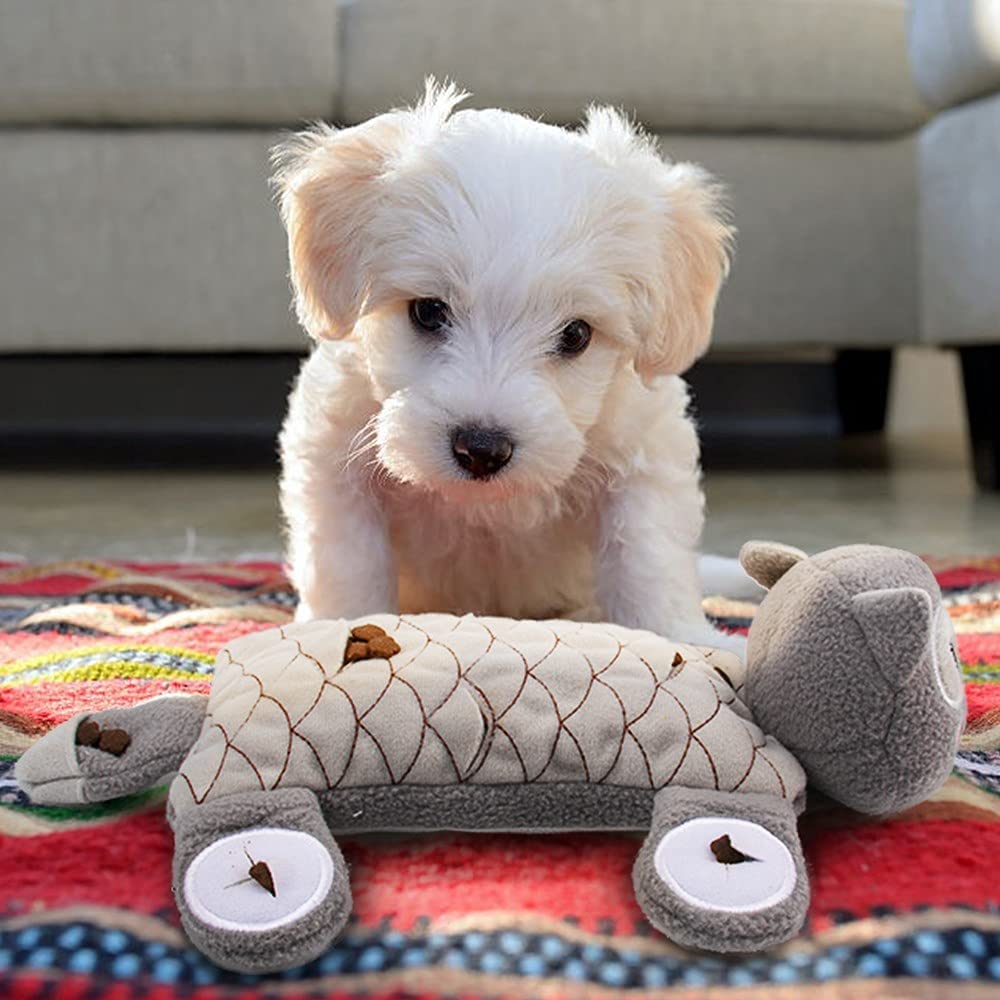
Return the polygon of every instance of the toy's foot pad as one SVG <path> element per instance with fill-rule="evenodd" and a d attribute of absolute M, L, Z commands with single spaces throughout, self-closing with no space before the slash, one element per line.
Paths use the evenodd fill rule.
<path fill-rule="evenodd" d="M 632 873 L 637 901 L 649 921 L 679 945 L 725 952 L 757 951 L 777 945 L 794 937 L 805 921 L 809 900 L 808 878 L 797 830 L 795 807 L 790 801 L 771 796 L 707 791 L 669 786 L 657 793 L 650 833 L 639 853 Z"/>
<path fill-rule="evenodd" d="M 297 830 L 263 827 L 231 834 L 206 847 L 191 863 L 184 878 L 184 898 L 193 916 L 204 923 L 219 930 L 249 933 L 274 930 L 299 920 L 322 904 L 333 885 L 334 863 L 329 851 L 316 838 Z"/>
<path fill-rule="evenodd" d="M 656 872 L 675 894 L 693 907 L 732 913 L 748 913 L 777 905 L 790 896 L 796 884 L 796 865 L 787 847 L 762 825 L 741 819 L 718 817 L 704 817 L 689 820 L 665 833 L 656 848 L 653 859 Z"/>

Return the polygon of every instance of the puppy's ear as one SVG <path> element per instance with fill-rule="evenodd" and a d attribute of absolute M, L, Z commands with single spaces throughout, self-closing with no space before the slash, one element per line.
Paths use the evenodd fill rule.
<path fill-rule="evenodd" d="M 636 280 L 633 292 L 635 307 L 634 326 L 638 341 L 635 358 L 636 369 L 645 380 L 657 375 L 682 373 L 707 350 L 712 332 L 716 299 L 729 268 L 729 252 L 735 231 L 728 223 L 722 188 L 705 170 L 694 164 L 664 162 L 653 141 L 623 115 L 611 108 L 590 108 L 583 135 L 600 155 L 617 167 L 632 172 L 634 182 L 651 192 L 653 210 L 659 217 L 658 257 L 652 269 Z"/>
<path fill-rule="evenodd" d="M 349 335 L 363 310 L 369 289 L 365 266 L 370 226 L 379 198 L 389 183 L 391 171 L 409 145 L 431 142 L 457 104 L 468 96 L 452 84 L 439 85 L 429 77 L 421 101 L 413 107 L 386 113 L 358 126 L 339 130 L 322 124 L 296 135 L 274 150 L 275 174 L 273 179 L 287 233 L 291 275 L 298 319 L 308 332 L 317 339 L 337 339 Z"/>
<path fill-rule="evenodd" d="M 356 127 L 338 130 L 323 124 L 298 134 L 275 150 L 275 179 L 282 218 L 287 231 L 290 267 L 298 319 L 309 334 L 318 339 L 336 339 L 349 335 L 358 318 L 367 293 L 362 265 L 366 231 L 371 221 L 384 170 L 403 142 L 405 130 L 402 112 L 391 112 Z"/>
<path fill-rule="evenodd" d="M 734 232 L 725 220 L 721 189 L 703 169 L 691 163 L 662 165 L 662 194 L 667 216 L 662 249 L 663 294 L 648 299 L 647 328 L 639 333 L 642 338 L 636 360 L 636 367 L 641 376 L 684 373 L 708 348 L 712 333 L 716 300 L 729 268 L 729 249 Z"/>

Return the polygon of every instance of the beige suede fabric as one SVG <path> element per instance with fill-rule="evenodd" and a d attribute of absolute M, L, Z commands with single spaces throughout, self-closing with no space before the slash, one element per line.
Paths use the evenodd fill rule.
<path fill-rule="evenodd" d="M 327 621 L 291 625 L 243 637 L 220 651 L 204 728 L 169 791 L 172 816 L 230 794 L 299 786 L 316 791 L 390 785 L 497 785 L 547 783 L 620 786 L 655 790 L 671 784 L 729 792 L 757 792 L 796 802 L 804 791 L 805 777 L 797 761 L 752 722 L 738 695 L 744 674 L 739 658 L 721 651 L 675 643 L 649 633 L 602 624 L 425 615 L 417 617 L 375 616 L 365 621 L 382 626 L 402 648 L 392 659 L 342 663 L 350 623 Z"/>

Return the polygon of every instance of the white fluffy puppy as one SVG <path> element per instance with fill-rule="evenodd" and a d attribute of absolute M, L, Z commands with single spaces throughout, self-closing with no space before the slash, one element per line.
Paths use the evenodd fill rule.
<path fill-rule="evenodd" d="M 341 130 L 321 126 L 297 136 L 278 152 L 278 185 L 299 320 L 317 342 L 297 381 L 282 436 L 282 493 L 292 579 L 301 597 L 298 619 L 426 610 L 532 617 L 584 616 L 652 630 L 688 642 L 720 642 L 702 614 L 696 552 L 703 521 L 698 442 L 680 374 L 707 348 L 731 233 L 720 209 L 718 189 L 698 166 L 663 162 L 652 143 L 616 110 L 593 108 L 575 133 L 499 110 L 453 110 L 465 95 L 431 85 L 420 104 Z"/>

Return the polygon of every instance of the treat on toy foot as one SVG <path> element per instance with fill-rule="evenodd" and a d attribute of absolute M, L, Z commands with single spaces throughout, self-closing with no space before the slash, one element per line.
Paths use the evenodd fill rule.
<path fill-rule="evenodd" d="M 949 775 L 966 718 L 965 698 L 952 625 L 933 574 L 921 559 L 905 551 L 870 545 L 844 546 L 810 557 L 798 550 L 768 542 L 747 542 L 739 556 L 746 571 L 769 590 L 758 611 L 749 635 L 746 702 L 758 723 L 791 750 L 806 769 L 810 784 L 843 803 L 867 813 L 894 813 L 923 800 Z"/>

